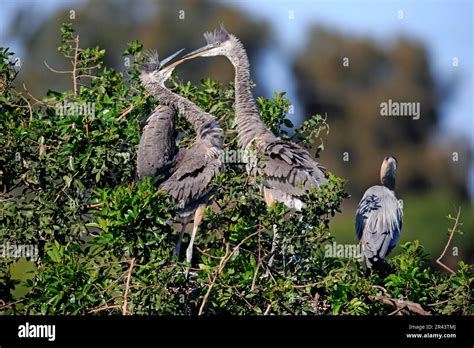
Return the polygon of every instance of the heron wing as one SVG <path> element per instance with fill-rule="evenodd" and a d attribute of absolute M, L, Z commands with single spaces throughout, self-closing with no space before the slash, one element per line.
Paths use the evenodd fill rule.
<path fill-rule="evenodd" d="M 326 174 L 327 170 L 314 160 L 307 150 L 297 144 L 276 138 L 264 143 L 262 164 L 260 165 L 261 171 L 265 178 L 264 184 L 270 188 L 279 190 L 287 194 L 295 196 L 300 196 L 327 181 Z"/>
<path fill-rule="evenodd" d="M 177 151 L 175 140 L 175 129 L 174 125 L 175 111 L 169 107 L 160 105 L 152 111 L 147 120 L 140 139 L 137 155 L 137 175 L 139 179 L 145 176 L 156 176 L 163 173 L 168 172 L 172 164 Z"/>
<path fill-rule="evenodd" d="M 162 189 L 176 198 L 179 202 L 182 208 L 197 200 L 204 197 L 209 191 L 209 185 L 213 178 L 223 171 L 223 163 L 220 157 L 210 152 L 210 148 L 201 141 L 196 141 L 191 148 L 181 151 L 172 175 L 166 181 L 161 184 Z"/>
<path fill-rule="evenodd" d="M 393 248 L 396 244 L 399 238 L 402 226 L 402 218 L 403 214 L 400 205 L 393 192 L 384 186 L 374 186 L 366 191 L 357 208 L 355 225 L 357 238 L 360 240 L 364 248 L 364 253 L 368 259 L 376 258 L 383 259 Z"/>

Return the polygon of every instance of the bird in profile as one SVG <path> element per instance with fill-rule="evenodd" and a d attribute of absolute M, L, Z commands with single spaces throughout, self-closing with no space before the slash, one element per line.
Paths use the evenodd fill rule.
<path fill-rule="evenodd" d="M 165 178 L 169 177 L 177 158 L 178 150 L 175 139 L 175 119 L 176 113 L 171 107 L 164 105 L 158 105 L 148 117 L 144 126 L 140 140 L 137 155 L 137 177 L 140 179 L 146 176 L 151 177 L 155 177 L 160 176 Z"/>
<path fill-rule="evenodd" d="M 357 208 L 355 222 L 356 235 L 361 244 L 365 263 L 368 269 L 378 266 L 383 269 L 385 268 L 384 258 L 396 245 L 399 239 L 402 227 L 402 222 L 403 214 L 401 206 L 394 193 L 395 185 L 395 174 L 398 164 L 396 157 L 389 156 L 384 158 L 380 171 L 380 177 L 382 185 L 376 185 L 369 188 L 364 194 Z"/>
<path fill-rule="evenodd" d="M 147 54 L 147 61 L 141 65 L 140 81 L 148 92 L 158 100 L 160 104 L 149 118 L 140 140 L 137 159 L 137 177 L 163 175 L 165 180 L 160 184 L 160 188 L 177 199 L 179 206 L 178 218 L 182 225 L 178 241 L 174 250 L 174 254 L 179 256 L 182 238 L 187 224 L 193 219 L 193 227 L 189 244 L 186 253 L 186 261 L 190 264 L 192 260 L 193 246 L 197 231 L 203 217 L 204 210 L 208 203 L 210 190 L 210 183 L 218 174 L 224 172 L 222 132 L 214 116 L 205 112 L 188 100 L 166 89 L 165 84 L 180 61 L 165 67 L 164 65 L 182 51 L 178 52 L 160 62 L 157 52 Z M 180 112 L 193 127 L 197 137 L 190 148 L 178 148 L 176 144 L 174 123 L 176 112 Z"/>
<path fill-rule="evenodd" d="M 327 181 L 325 168 L 314 159 L 305 148 L 293 142 L 280 139 L 271 132 L 261 119 L 251 90 L 250 67 L 247 54 L 243 45 L 235 35 L 229 34 L 222 24 L 219 30 L 205 33 L 206 45 L 184 56 L 184 60 L 199 57 L 226 56 L 235 68 L 235 120 L 239 143 L 241 150 L 255 156 L 259 161 L 247 161 L 247 171 L 250 176 L 262 179 L 261 190 L 265 201 L 268 207 L 277 202 L 282 202 L 291 209 L 299 211 L 306 206 L 300 198 L 312 189 L 317 188 Z M 278 236 L 276 226 L 274 226 L 274 239 L 269 266 L 272 264 Z"/>

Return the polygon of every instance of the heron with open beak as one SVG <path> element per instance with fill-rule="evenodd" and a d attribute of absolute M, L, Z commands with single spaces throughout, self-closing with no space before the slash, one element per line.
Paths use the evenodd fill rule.
<path fill-rule="evenodd" d="M 310 191 L 328 181 L 326 169 L 313 158 L 305 148 L 293 142 L 280 139 L 274 135 L 261 119 L 256 103 L 251 91 L 250 66 L 246 51 L 243 45 L 235 35 L 231 34 L 221 25 L 220 29 L 205 33 L 206 45 L 184 56 L 185 60 L 201 57 L 224 56 L 231 62 L 235 70 L 235 107 L 236 113 L 235 120 L 239 143 L 242 150 L 247 153 L 253 153 L 260 161 L 248 161 L 247 166 L 247 171 L 250 177 L 262 178 L 261 190 L 267 206 L 281 202 L 291 209 L 299 211 L 307 205 L 303 201 L 303 196 Z M 277 244 L 278 235 L 276 226 L 274 226 L 274 238 L 272 246 L 271 255 L 268 265 L 272 264 Z"/>
<path fill-rule="evenodd" d="M 161 108 L 166 108 L 161 120 L 158 114 L 154 123 L 149 123 L 154 119 L 150 119 L 144 130 L 138 152 L 137 170 L 139 177 L 148 174 L 154 175 L 156 167 L 162 167 L 164 162 L 169 168 L 168 175 L 159 187 L 177 199 L 180 209 L 177 215 L 182 225 L 178 241 L 174 250 L 174 254 L 179 256 L 182 238 L 187 224 L 192 220 L 193 224 L 189 245 L 186 251 L 186 261 L 191 265 L 193 252 L 193 246 L 198 228 L 203 218 L 205 208 L 208 204 L 211 182 L 216 176 L 224 171 L 223 152 L 223 133 L 215 117 L 205 112 L 187 99 L 175 94 L 165 87 L 165 83 L 170 77 L 175 67 L 184 61 L 183 59 L 165 67 L 165 65 L 183 51 L 181 50 L 160 62 L 158 54 L 154 53 L 148 54 L 146 62 L 140 64 L 141 68 L 140 80 L 146 90 L 158 100 Z M 174 134 L 174 127 L 169 126 L 164 130 L 157 121 L 162 121 L 161 125 L 173 119 L 178 111 L 190 122 L 196 133 L 196 139 L 190 148 L 177 148 Z M 161 159 L 163 155 L 169 156 L 165 160 Z M 189 268 L 185 271 L 187 276 Z"/>

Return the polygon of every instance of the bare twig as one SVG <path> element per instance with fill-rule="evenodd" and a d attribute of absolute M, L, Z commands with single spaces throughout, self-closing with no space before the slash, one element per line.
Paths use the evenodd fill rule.
<path fill-rule="evenodd" d="M 135 261 L 135 257 L 130 260 L 130 266 L 128 272 L 126 283 L 125 291 L 124 296 L 124 301 L 123 305 L 122 310 L 123 315 L 128 315 L 127 309 L 128 303 L 128 293 L 129 293 L 131 277 L 134 266 Z"/>
<path fill-rule="evenodd" d="M 229 245 L 227 244 L 226 248 L 226 252 L 224 256 L 221 260 L 216 271 L 212 280 L 204 297 L 201 304 L 198 315 L 202 315 L 204 308 L 209 296 L 212 289 L 213 288 L 218 277 L 222 271 L 225 265 L 229 249 Z"/>
<path fill-rule="evenodd" d="M 25 301 L 27 299 L 22 299 L 14 302 L 8 303 L 4 302 L 6 301 L 0 300 L 1 304 L 0 309 L 1 310 L 7 309 L 14 306 L 14 305 Z"/>
<path fill-rule="evenodd" d="M 43 105 L 47 107 L 55 106 L 57 104 L 55 103 L 48 103 L 40 100 L 28 91 L 28 90 L 25 84 L 23 82 L 22 86 L 24 90 L 31 99 L 35 101 L 34 105 L 38 104 Z"/>
<path fill-rule="evenodd" d="M 438 303 L 429 304 L 426 306 L 435 306 L 443 304 L 449 302 L 449 300 L 443 300 L 445 301 L 436 302 Z"/>
<path fill-rule="evenodd" d="M 74 96 L 77 96 L 77 60 L 78 56 L 79 40 L 79 35 L 77 35 L 74 40 L 76 44 L 74 54 L 73 67 L 72 76 L 73 80 Z"/>
<path fill-rule="evenodd" d="M 91 209 L 95 209 L 100 207 L 106 202 L 99 202 L 101 203 L 91 204 L 86 206 L 86 208 Z"/>
<path fill-rule="evenodd" d="M 391 316 L 396 314 L 400 312 L 404 309 L 404 307 L 400 307 L 398 308 L 392 312 L 387 315 L 390 316 Z"/>
<path fill-rule="evenodd" d="M 327 280 L 322 280 L 324 281 L 314 282 L 316 283 L 300 284 L 292 285 L 292 288 L 298 289 L 302 288 L 311 287 L 324 284 L 327 283 Z"/>
<path fill-rule="evenodd" d="M 376 288 L 382 290 L 384 294 L 387 294 L 387 290 L 383 287 L 378 285 L 372 285 L 372 288 Z"/>
<path fill-rule="evenodd" d="M 264 315 L 268 315 L 272 307 L 272 306 L 271 302 L 267 307 L 264 313 Z"/>
<path fill-rule="evenodd" d="M 441 260 L 444 256 L 451 242 L 452 238 L 454 234 L 457 230 L 459 224 L 459 220 L 461 212 L 461 207 L 459 207 L 457 211 L 457 215 L 456 218 L 452 218 L 449 216 L 450 219 L 454 220 L 454 225 L 452 229 L 448 229 L 449 235 L 448 241 L 447 242 L 442 253 L 438 258 L 436 262 L 451 273 L 451 274 L 455 274 L 456 272 L 442 262 L 441 261 Z"/>
<path fill-rule="evenodd" d="M 122 307 L 120 306 L 122 305 L 112 305 L 110 306 L 103 306 L 91 309 L 88 313 L 93 313 L 101 311 L 113 309 Z"/>
<path fill-rule="evenodd" d="M 134 105 L 131 105 L 125 109 L 123 113 L 119 116 L 117 120 L 120 121 L 122 121 L 126 116 L 128 114 L 134 109 Z"/>
<path fill-rule="evenodd" d="M 258 260 L 253 278 L 250 292 L 255 290 L 256 282 L 257 277 L 259 269 L 262 263 L 261 252 L 261 235 L 259 231 L 258 238 Z"/>
<path fill-rule="evenodd" d="M 26 106 L 28 108 L 30 117 L 30 122 L 33 118 L 33 113 L 31 104 L 27 98 L 22 95 L 23 94 L 13 89 L 14 93 L 23 100 L 27 103 L 27 106 Z M 25 106 L 18 106 L 21 107 L 25 107 Z"/>
<path fill-rule="evenodd" d="M 226 264 L 239 249 L 241 245 L 242 245 L 249 239 L 260 232 L 260 228 L 259 230 L 253 233 L 246 237 L 241 241 L 233 249 L 229 254 L 229 244 L 226 245 L 226 253 L 222 258 L 217 268 L 213 278 L 203 299 L 200 307 L 198 315 L 202 315 L 209 296 L 215 284 L 217 279 L 222 272 Z"/>
<path fill-rule="evenodd" d="M 57 70 L 48 65 L 48 64 L 45 60 L 44 62 L 45 66 L 51 71 L 55 73 L 64 74 L 70 74 L 73 72 L 71 71 L 67 71 Z"/>

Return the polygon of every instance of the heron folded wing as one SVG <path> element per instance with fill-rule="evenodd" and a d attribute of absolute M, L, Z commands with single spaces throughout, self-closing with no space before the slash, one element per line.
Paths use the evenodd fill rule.
<path fill-rule="evenodd" d="M 297 144 L 275 138 L 265 144 L 264 149 L 263 163 L 260 170 L 266 179 L 266 185 L 292 195 L 300 196 L 327 181 L 326 174 L 326 169 L 317 163 L 311 156 L 308 151 Z"/>
<path fill-rule="evenodd" d="M 362 242 L 364 248 L 364 252 L 367 258 L 374 258 L 383 259 L 393 248 L 396 244 L 400 235 L 402 224 L 402 211 L 398 201 L 392 191 L 382 186 L 372 186 L 364 195 L 358 206 L 356 213 L 356 221 L 355 225 L 357 238 Z"/>
<path fill-rule="evenodd" d="M 178 161 L 170 178 L 164 182 L 161 186 L 164 190 L 176 198 L 180 203 L 180 205 L 184 207 L 192 202 L 201 198 L 209 192 L 209 185 L 213 178 L 223 171 L 223 164 L 221 160 L 218 156 L 208 156 L 208 150 L 204 144 L 197 142 L 189 149 L 185 151 Z"/>
<path fill-rule="evenodd" d="M 175 114 L 174 110 L 166 106 L 160 106 L 154 109 L 148 118 L 140 139 L 137 155 L 137 175 L 139 179 L 145 176 L 156 176 L 168 172 L 173 163 L 173 159 L 177 153 L 177 149 L 175 141 L 175 131 L 174 124 Z"/>

